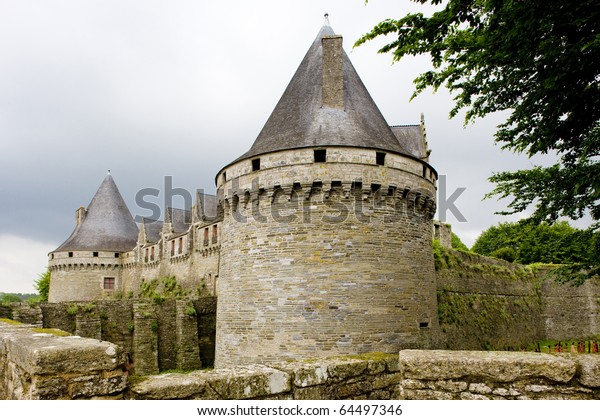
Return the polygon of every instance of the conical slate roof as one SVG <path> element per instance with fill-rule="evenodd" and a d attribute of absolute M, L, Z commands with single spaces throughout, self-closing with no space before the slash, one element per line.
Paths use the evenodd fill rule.
<path fill-rule="evenodd" d="M 138 235 L 138 228 L 111 175 L 109 173 L 103 181 L 88 207 L 83 221 L 77 225 L 70 237 L 53 252 L 66 251 L 112 251 L 119 252 L 130 251 L 136 246 Z"/>
<path fill-rule="evenodd" d="M 322 37 L 334 35 L 332 28 L 326 23 L 321 29 L 268 120 L 249 151 L 235 161 L 258 155 L 276 151 L 309 147 L 332 146 L 366 147 L 410 155 L 410 151 L 400 144 L 365 87 L 345 52 L 343 52 L 342 68 L 344 91 L 344 109 L 337 109 L 322 106 L 322 78 L 323 60 Z"/>

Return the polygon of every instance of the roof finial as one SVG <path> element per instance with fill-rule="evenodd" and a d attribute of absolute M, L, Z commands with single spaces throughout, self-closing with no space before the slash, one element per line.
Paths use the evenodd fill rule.
<path fill-rule="evenodd" d="M 329 14 L 327 12 L 324 14 L 325 20 L 324 25 L 329 26 L 330 26 L 329 18 Z"/>
<path fill-rule="evenodd" d="M 111 171 L 109 168 L 108 170 L 108 175 L 112 174 L 111 173 Z"/>

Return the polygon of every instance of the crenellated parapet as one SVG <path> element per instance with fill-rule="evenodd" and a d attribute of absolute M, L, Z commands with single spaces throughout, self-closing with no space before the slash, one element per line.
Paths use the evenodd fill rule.
<path fill-rule="evenodd" d="M 372 210 L 386 208 L 391 211 L 408 213 L 432 219 L 436 208 L 436 187 L 437 173 L 429 164 L 409 156 L 358 148 L 329 147 L 316 149 L 305 149 L 277 152 L 237 162 L 230 166 L 217 177 L 221 203 L 225 212 L 243 212 L 252 207 L 277 204 L 281 202 L 303 202 L 342 203 L 353 208 L 359 203 L 362 208 Z M 325 152 L 324 162 L 315 162 L 315 154 L 317 150 Z"/>

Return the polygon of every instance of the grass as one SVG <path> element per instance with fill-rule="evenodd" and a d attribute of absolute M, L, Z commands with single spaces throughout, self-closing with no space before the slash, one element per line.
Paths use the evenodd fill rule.
<path fill-rule="evenodd" d="M 58 329 L 44 328 L 33 328 L 32 331 L 36 333 L 42 333 L 49 334 L 61 337 L 71 336 L 72 334 L 69 333 Z"/>
<path fill-rule="evenodd" d="M 9 323 L 7 324 L 16 325 L 21 325 L 22 323 L 17 321 L 11 320 L 13 319 L 4 318 L 0 318 L 0 322 Z"/>

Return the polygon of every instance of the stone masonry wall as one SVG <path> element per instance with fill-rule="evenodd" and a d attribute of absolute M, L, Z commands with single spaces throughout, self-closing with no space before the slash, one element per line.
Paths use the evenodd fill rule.
<path fill-rule="evenodd" d="M 398 355 L 370 354 L 358 357 L 343 357 L 302 362 L 255 365 L 209 371 L 196 371 L 188 374 L 172 373 L 148 377 L 130 387 L 128 397 L 135 399 L 155 400 L 170 399 L 270 399 L 274 398 L 295 399 L 381 399 L 385 400 L 398 398 L 400 374 L 398 370 Z"/>
<path fill-rule="evenodd" d="M 131 359 L 136 373 L 147 374 L 170 369 L 193 369 L 202 366 L 212 366 L 214 362 L 216 298 L 206 297 L 194 301 L 184 300 L 145 301 L 127 300 L 104 300 L 91 302 L 48 303 L 40 304 L 44 328 L 55 328 L 84 337 L 101 339 L 119 345 Z"/>
<path fill-rule="evenodd" d="M 541 286 L 542 308 L 541 322 L 544 332 L 544 337 L 548 339 L 561 340 L 568 338 L 582 338 L 600 335 L 600 278 L 588 279 L 583 285 L 577 287 L 561 284 L 551 280 L 545 280 Z"/>
<path fill-rule="evenodd" d="M 120 348 L 111 343 L 71 336 L 59 336 L 57 331 L 38 329 L 33 329 L 30 325 L 14 323 L 0 322 L 0 399 L 121 399 L 127 384 L 128 375 L 125 369 L 125 356 Z"/>
<path fill-rule="evenodd" d="M 436 254 L 436 269 L 438 304 L 438 312 L 444 347 L 450 349 L 477 350 L 506 350 L 528 345 L 544 338 L 541 319 L 542 303 L 540 292 L 541 282 L 530 269 L 523 266 L 468 253 L 441 248 Z"/>
<path fill-rule="evenodd" d="M 557 356 L 538 353 L 508 352 L 440 351 L 429 351 L 408 350 L 400 352 L 399 367 L 401 375 L 399 395 L 401 399 L 462 400 L 522 400 L 526 399 L 595 400 L 600 398 L 600 355 L 591 355 L 577 354 Z"/>
<path fill-rule="evenodd" d="M 132 385 L 127 396 L 134 399 L 297 399 L 368 399 L 372 400 L 411 399 L 477 400 L 492 399 L 600 399 L 600 355 L 573 355 L 553 356 L 540 353 L 404 350 L 397 355 L 370 354 L 295 362 L 248 366 L 207 371 L 197 371 L 187 374 L 173 373 L 148 377 Z"/>
<path fill-rule="evenodd" d="M 447 349 L 484 350 L 516 349 L 530 345 L 542 339 L 564 340 L 586 338 L 600 335 L 600 279 L 591 279 L 578 288 L 558 283 L 548 276 L 548 269 L 532 268 L 474 254 L 441 248 L 435 251 L 439 322 L 442 332 L 442 341 Z"/>
<path fill-rule="evenodd" d="M 395 352 L 402 348 L 430 348 L 435 346 L 439 333 L 437 316 L 432 248 L 431 220 L 435 206 L 435 186 L 423 173 L 429 174 L 423 163 L 390 153 L 386 155 L 385 165 L 377 165 L 374 150 L 332 148 L 327 148 L 327 163 L 314 163 L 312 149 L 261 155 L 261 169 L 252 173 L 250 160 L 240 161 L 227 168 L 227 181 L 218 185 L 224 208 L 222 251 L 218 289 L 216 367 L 228 367 L 243 364 L 372 352 Z"/>
<path fill-rule="evenodd" d="M 119 347 L 107 342 L 71 336 L 63 337 L 60 331 L 38 329 L 12 321 L 0 323 L 0 399 L 138 399 L 155 400 L 178 399 L 358 399 L 382 400 L 399 399 L 600 399 L 600 355 L 580 354 L 551 355 L 538 353 L 425 350 L 404 350 L 397 354 L 371 354 L 259 365 L 147 376 L 128 384 L 127 357 Z"/>

